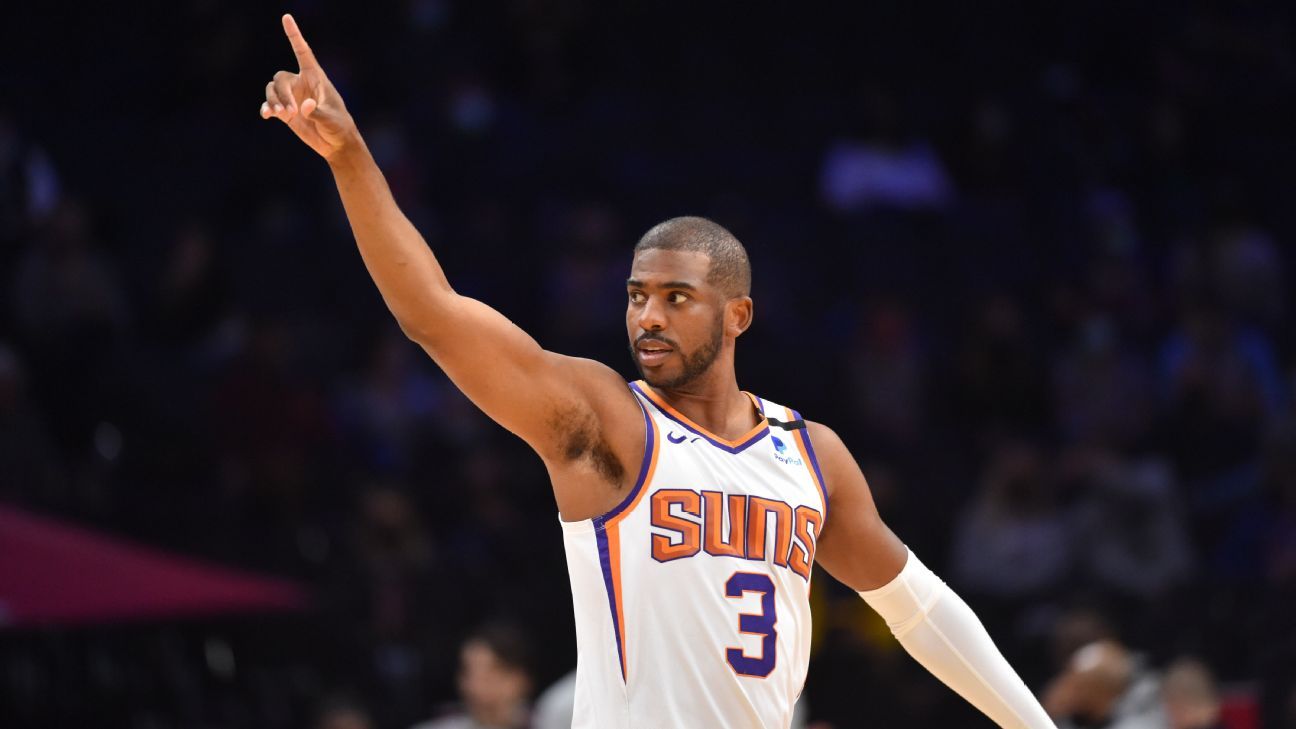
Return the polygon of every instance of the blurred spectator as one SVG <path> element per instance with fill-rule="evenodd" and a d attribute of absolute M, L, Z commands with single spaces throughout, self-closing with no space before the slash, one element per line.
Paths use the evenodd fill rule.
<path fill-rule="evenodd" d="M 553 347 L 570 352 L 603 351 L 601 345 L 623 337 L 620 317 L 613 313 L 624 308 L 625 290 L 623 284 L 628 268 L 625 233 L 619 216 L 605 205 L 588 203 L 561 210 L 561 227 L 551 233 L 565 238 L 554 242 L 560 248 L 550 261 L 544 280 L 549 316 L 545 326 Z"/>
<path fill-rule="evenodd" d="M 420 349 L 392 327 L 386 327 L 378 337 L 361 380 L 346 385 L 336 407 L 341 425 L 351 441 L 357 444 L 363 466 L 371 473 L 406 475 L 416 460 L 418 450 L 433 438 L 434 422 L 444 413 L 445 379 L 433 376 L 431 363 Z"/>
<path fill-rule="evenodd" d="M 239 515 L 242 529 L 257 534 L 255 547 L 264 560 L 272 560 L 280 570 L 295 568 L 298 554 L 291 535 L 303 520 L 306 501 L 317 496 L 327 487 L 333 436 L 323 398 L 304 371 L 305 354 L 295 332 L 284 319 L 270 318 L 254 322 L 241 352 L 219 372 L 207 392 L 213 435 L 220 457 L 221 501 Z"/>
<path fill-rule="evenodd" d="M 1218 689 L 1213 676 L 1205 664 L 1193 658 L 1182 658 L 1174 662 L 1164 670 L 1161 691 L 1166 713 L 1169 719 L 1168 729 L 1220 729 L 1221 703 Z"/>
<path fill-rule="evenodd" d="M 1276 429 L 1267 441 L 1262 475 L 1263 485 L 1267 498 L 1261 502 L 1264 512 L 1258 520 L 1262 526 L 1257 530 L 1262 540 L 1260 562 L 1264 574 L 1273 584 L 1283 586 L 1296 586 L 1296 421 L 1289 420 Z M 1239 530 L 1254 530 L 1255 520 L 1238 520 Z"/>
<path fill-rule="evenodd" d="M 1217 502 L 1235 496 L 1220 478 L 1255 455 L 1263 421 L 1279 412 L 1286 400 L 1273 344 L 1257 330 L 1241 328 L 1218 306 L 1202 301 L 1191 303 L 1177 328 L 1162 346 L 1159 378 L 1165 392 L 1168 443 L 1181 474 L 1198 489 L 1197 497 Z"/>
<path fill-rule="evenodd" d="M 859 417 L 863 419 L 869 435 L 891 445 L 911 446 L 922 431 L 926 406 L 925 375 L 925 354 L 921 348 L 912 313 L 903 305 L 897 302 L 874 306 L 867 311 L 857 331 L 850 366 L 851 386 Z"/>
<path fill-rule="evenodd" d="M 1060 432 L 1070 442 L 1122 447 L 1138 442 L 1146 433 L 1151 424 L 1155 402 L 1151 388 L 1151 377 L 1145 362 L 1134 353 L 1122 349 L 1114 323 L 1105 316 L 1093 316 L 1082 322 L 1070 346 L 1054 365 L 1053 380 L 1056 414 Z"/>
<path fill-rule="evenodd" d="M 1159 690 L 1159 681 L 1155 674 L 1142 665 L 1142 659 L 1132 654 L 1118 642 L 1107 640 L 1088 644 L 1077 651 L 1061 674 L 1053 679 L 1043 695 L 1042 703 L 1061 729 L 1165 729 L 1167 724 Z"/>
<path fill-rule="evenodd" d="M 571 729 L 573 720 L 576 684 L 576 672 L 573 670 L 545 689 L 536 700 L 532 724 L 532 729 Z"/>
<path fill-rule="evenodd" d="M 986 299 L 972 314 L 974 319 L 964 335 L 962 346 L 953 363 L 955 382 L 953 405 L 962 425 L 980 432 L 1037 432 L 1045 424 L 1048 404 L 1046 380 L 1037 342 L 1033 341 L 1021 305 L 1011 296 L 1000 293 Z"/>
<path fill-rule="evenodd" d="M 349 699 L 334 699 L 326 703 L 318 713 L 313 729 L 375 729 L 374 721 L 360 704 Z"/>
<path fill-rule="evenodd" d="M 1183 296 L 1204 295 L 1216 297 L 1229 312 L 1248 324 L 1270 327 L 1277 323 L 1283 314 L 1286 290 L 1284 260 L 1278 245 L 1271 234 L 1244 217 L 1210 231 L 1203 242 L 1178 247 L 1172 262 L 1175 282 Z"/>
<path fill-rule="evenodd" d="M 501 623 L 488 625 L 477 630 L 465 641 L 461 649 L 458 687 L 463 709 L 444 717 L 415 725 L 414 729 L 522 729 L 530 724 L 529 695 L 532 689 L 530 646 L 519 628 L 510 624 Z"/>
<path fill-rule="evenodd" d="M 127 328 L 129 317 L 125 293 L 109 258 L 94 239 L 90 212 L 79 202 L 65 201 L 56 210 L 19 264 L 13 290 L 17 320 L 25 336 L 44 351 L 67 348 L 75 341 L 78 357 L 107 345 Z"/>
<path fill-rule="evenodd" d="M 57 206 L 61 197 L 61 187 L 59 177 L 46 151 L 40 146 L 20 133 L 12 116 L 0 108 L 0 269 L 6 269 L 11 262 L 10 252 L 16 249 L 17 242 L 45 219 Z"/>
<path fill-rule="evenodd" d="M 1080 606 L 1071 608 L 1059 615 L 1051 627 L 1047 649 L 1050 674 L 1059 674 L 1065 671 L 1073 656 L 1084 646 L 1097 642 L 1115 640 L 1116 632 L 1108 619 L 1101 612 L 1088 607 Z"/>
<path fill-rule="evenodd" d="M 958 518 L 951 562 L 951 577 L 971 593 L 1020 601 L 1043 596 L 1059 585 L 1073 564 L 1073 544 L 1069 518 L 1058 502 L 1053 481 L 1043 455 L 1037 447 L 1023 441 L 1006 440 L 994 450 L 981 480 L 980 490 Z"/>
<path fill-rule="evenodd" d="M 153 310 L 155 334 L 162 343 L 186 350 L 210 335 L 227 313 L 228 293 L 225 273 L 219 267 L 213 232 L 205 224 L 194 222 L 180 229 L 171 245 L 157 282 L 156 300 Z"/>
<path fill-rule="evenodd" d="M 1098 451 L 1088 454 L 1088 487 L 1078 506 L 1078 528 L 1075 536 L 1079 560 L 1086 573 L 1101 586 L 1103 592 L 1149 600 L 1163 596 L 1188 578 L 1193 561 L 1183 510 L 1168 464 L 1155 459 L 1123 460 L 1111 453 Z"/>
<path fill-rule="evenodd" d="M 49 417 L 53 436 L 60 447 L 76 455 L 86 452 L 95 426 L 108 417 L 114 390 L 123 374 L 121 357 L 125 355 L 126 334 L 132 322 L 125 290 L 112 261 L 95 237 L 90 211 L 78 201 L 65 200 L 53 211 L 17 264 L 11 291 L 14 319 L 26 359 L 30 363 L 33 389 L 39 393 Z"/>
<path fill-rule="evenodd" d="M 444 599 L 444 590 L 461 582 L 441 561 L 433 539 L 410 501 L 400 490 L 378 485 L 363 493 L 348 553 L 332 574 L 328 601 L 335 616 L 341 661 L 358 667 L 375 702 L 375 711 L 383 725 L 411 721 L 425 706 L 424 688 L 449 679 L 456 634 L 464 623 L 462 601 Z"/>

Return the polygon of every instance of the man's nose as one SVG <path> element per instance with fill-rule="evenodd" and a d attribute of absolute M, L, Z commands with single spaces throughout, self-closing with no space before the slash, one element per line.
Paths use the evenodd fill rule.
<path fill-rule="evenodd" d="M 650 297 L 641 310 L 638 324 L 641 329 L 645 331 L 660 331 L 665 329 L 665 314 L 663 304 Z"/>

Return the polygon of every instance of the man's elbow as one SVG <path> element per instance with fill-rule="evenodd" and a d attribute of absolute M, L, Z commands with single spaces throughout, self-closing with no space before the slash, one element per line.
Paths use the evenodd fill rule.
<path fill-rule="evenodd" d="M 413 320 L 399 317 L 395 318 L 403 334 L 410 340 L 415 343 L 426 346 L 430 343 L 432 336 L 427 327 Z"/>
<path fill-rule="evenodd" d="M 452 292 L 449 296 L 439 296 L 432 302 L 424 302 L 414 311 L 399 311 L 394 307 L 388 306 L 403 334 L 409 339 L 427 349 L 437 346 L 448 334 L 447 329 L 453 328 L 445 325 L 454 318 L 453 302 L 450 297 L 455 296 Z"/>

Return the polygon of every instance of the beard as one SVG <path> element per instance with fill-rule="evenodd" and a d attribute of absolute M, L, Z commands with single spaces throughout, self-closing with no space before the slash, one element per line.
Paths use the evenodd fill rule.
<path fill-rule="evenodd" d="M 633 359 L 642 379 L 655 388 L 670 389 L 677 389 L 685 386 L 692 382 L 707 371 L 718 356 L 723 340 L 723 321 L 718 317 L 709 340 L 690 353 L 683 353 L 675 343 L 664 338 L 645 334 L 631 344 L 630 348 Z M 683 369 L 677 376 L 667 379 L 657 378 L 646 371 L 636 352 L 635 345 L 643 340 L 654 340 L 664 342 L 679 352 L 683 361 Z"/>

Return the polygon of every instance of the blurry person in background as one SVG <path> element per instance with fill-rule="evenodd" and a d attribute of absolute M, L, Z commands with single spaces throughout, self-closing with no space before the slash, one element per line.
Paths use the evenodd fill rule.
<path fill-rule="evenodd" d="M 1073 549 L 1068 517 L 1057 503 L 1051 478 L 1039 447 L 1022 440 L 1005 440 L 993 452 L 982 480 L 981 489 L 958 519 L 951 561 L 953 576 L 973 594 L 999 599 L 1016 601 L 1044 595 L 1061 583 L 1071 566 Z"/>
<path fill-rule="evenodd" d="M 1240 521 L 1240 525 L 1252 527 L 1258 522 L 1263 525 L 1258 531 L 1263 541 L 1260 563 L 1273 584 L 1296 587 L 1296 421 L 1289 421 L 1274 429 L 1267 440 L 1262 470 L 1262 482 L 1267 496 L 1263 516 L 1257 520 Z"/>
<path fill-rule="evenodd" d="M 316 720 L 313 725 L 313 729 L 375 729 L 375 723 L 364 708 L 359 703 L 347 698 L 334 698 L 325 702 L 319 711 Z"/>
<path fill-rule="evenodd" d="M 389 484 L 370 487 L 361 497 L 350 545 L 329 579 L 327 598 L 342 663 L 355 669 L 377 721 L 384 726 L 406 725 L 425 715 L 427 685 L 449 686 L 454 669 L 454 650 L 462 625 L 460 600 L 444 599 L 446 586 L 460 584 L 445 568 L 444 561 L 435 548 L 435 539 L 404 492 Z"/>
<path fill-rule="evenodd" d="M 907 449 L 922 441 L 927 403 L 927 361 L 920 339 L 921 335 L 910 307 L 902 301 L 883 301 L 870 306 L 863 314 L 855 333 L 848 377 L 855 407 L 866 426 L 870 441 L 879 441 L 879 447 Z"/>
<path fill-rule="evenodd" d="M 1221 701 L 1214 678 L 1206 665 L 1194 658 L 1182 658 L 1172 663 L 1166 670 L 1162 682 L 1161 693 L 1169 723 L 1169 729 L 1220 729 Z"/>
<path fill-rule="evenodd" d="M 120 375 L 118 368 L 132 320 L 127 293 L 112 257 L 99 240 L 92 210 L 79 202 L 65 199 L 50 215 L 10 271 L 0 278 L 0 286 L 10 284 L 7 294 L 13 313 L 19 347 L 24 351 L 32 376 L 31 387 L 45 401 L 53 436 L 61 448 L 79 452 L 85 448 L 94 429 L 109 409 L 109 394 Z"/>
<path fill-rule="evenodd" d="M 75 344 L 75 356 L 85 356 L 87 347 L 106 348 L 130 325 L 126 293 L 111 257 L 98 240 L 91 211 L 79 201 L 67 200 L 58 206 L 17 266 L 12 292 L 14 310 L 19 328 L 31 341 L 33 346 L 65 352 Z"/>
<path fill-rule="evenodd" d="M 1116 324 L 1107 316 L 1091 316 L 1081 324 L 1066 351 L 1054 362 L 1052 375 L 1056 425 L 1070 442 L 1120 447 L 1135 443 L 1145 436 L 1153 416 L 1153 392 L 1148 364 L 1140 354 L 1122 345 Z"/>
<path fill-rule="evenodd" d="M 418 724 L 412 729 L 523 729 L 530 726 L 530 708 L 529 697 L 532 687 L 530 647 L 519 627 L 506 623 L 493 623 L 480 628 L 465 641 L 460 651 L 460 665 L 457 683 L 462 705 L 459 710 L 443 717 Z"/>
<path fill-rule="evenodd" d="M 1103 640 L 1086 645 L 1076 652 L 1060 675 L 1053 679 L 1044 694 L 1043 704 L 1060 729 L 1163 729 L 1167 726 L 1156 676 L 1142 666 L 1142 661 L 1124 646 L 1114 640 Z"/>
<path fill-rule="evenodd" d="M 1199 532 L 1212 545 L 1216 518 L 1249 494 L 1250 479 L 1238 476 L 1253 465 L 1266 422 L 1281 412 L 1286 395 L 1274 342 L 1260 330 L 1243 326 L 1217 302 L 1205 297 L 1186 304 L 1180 325 L 1169 335 L 1161 349 L 1158 381 L 1163 383 L 1165 446 L 1198 511 Z"/>
<path fill-rule="evenodd" d="M 979 304 L 965 328 L 963 341 L 954 362 L 954 389 L 949 402 L 958 421 L 977 432 L 1040 432 L 1047 423 L 1048 383 L 1038 349 L 1032 340 L 1027 314 L 1020 301 L 1007 293 L 995 293 Z"/>
<path fill-rule="evenodd" d="M 420 451 L 419 445 L 431 437 L 430 431 L 438 415 L 444 412 L 445 398 L 442 386 L 410 352 L 403 337 L 386 330 L 378 336 L 371 349 L 367 365 L 358 379 L 348 383 L 335 405 L 335 412 L 350 440 L 359 444 L 357 455 L 371 473 L 404 474 L 409 472 Z"/>
<path fill-rule="evenodd" d="M 1079 561 L 1089 577 L 1103 588 L 1104 594 L 1114 594 L 1140 601 L 1151 601 L 1164 596 L 1190 576 L 1193 559 L 1186 521 L 1170 465 L 1156 458 L 1123 459 L 1113 452 L 1100 449 L 1082 454 L 1076 458 L 1087 471 L 1086 492 L 1080 499 L 1076 540 L 1080 547 Z"/>
<path fill-rule="evenodd" d="M 58 173 L 48 155 L 43 148 L 22 134 L 8 111 L 0 108 L 0 270 L 9 270 L 12 255 L 21 240 L 56 207 L 61 198 L 61 186 Z"/>
<path fill-rule="evenodd" d="M 212 341 L 227 317 L 230 303 L 229 273 L 221 266 L 217 250 L 220 244 L 214 232 L 206 222 L 194 220 L 177 229 L 156 278 L 149 324 L 154 338 L 169 347 L 179 350 L 214 348 L 217 342 Z"/>
<path fill-rule="evenodd" d="M 1116 633 L 1108 617 L 1093 607 L 1086 605 L 1078 605 L 1070 608 L 1058 616 L 1051 626 L 1047 644 L 1047 656 L 1049 663 L 1048 674 L 1059 674 L 1066 669 L 1072 656 L 1081 648 L 1087 645 L 1104 640 L 1115 640 Z"/>
<path fill-rule="evenodd" d="M 536 700 L 531 729 L 571 729 L 573 721 L 576 684 L 576 673 L 573 669 L 543 691 Z"/>

